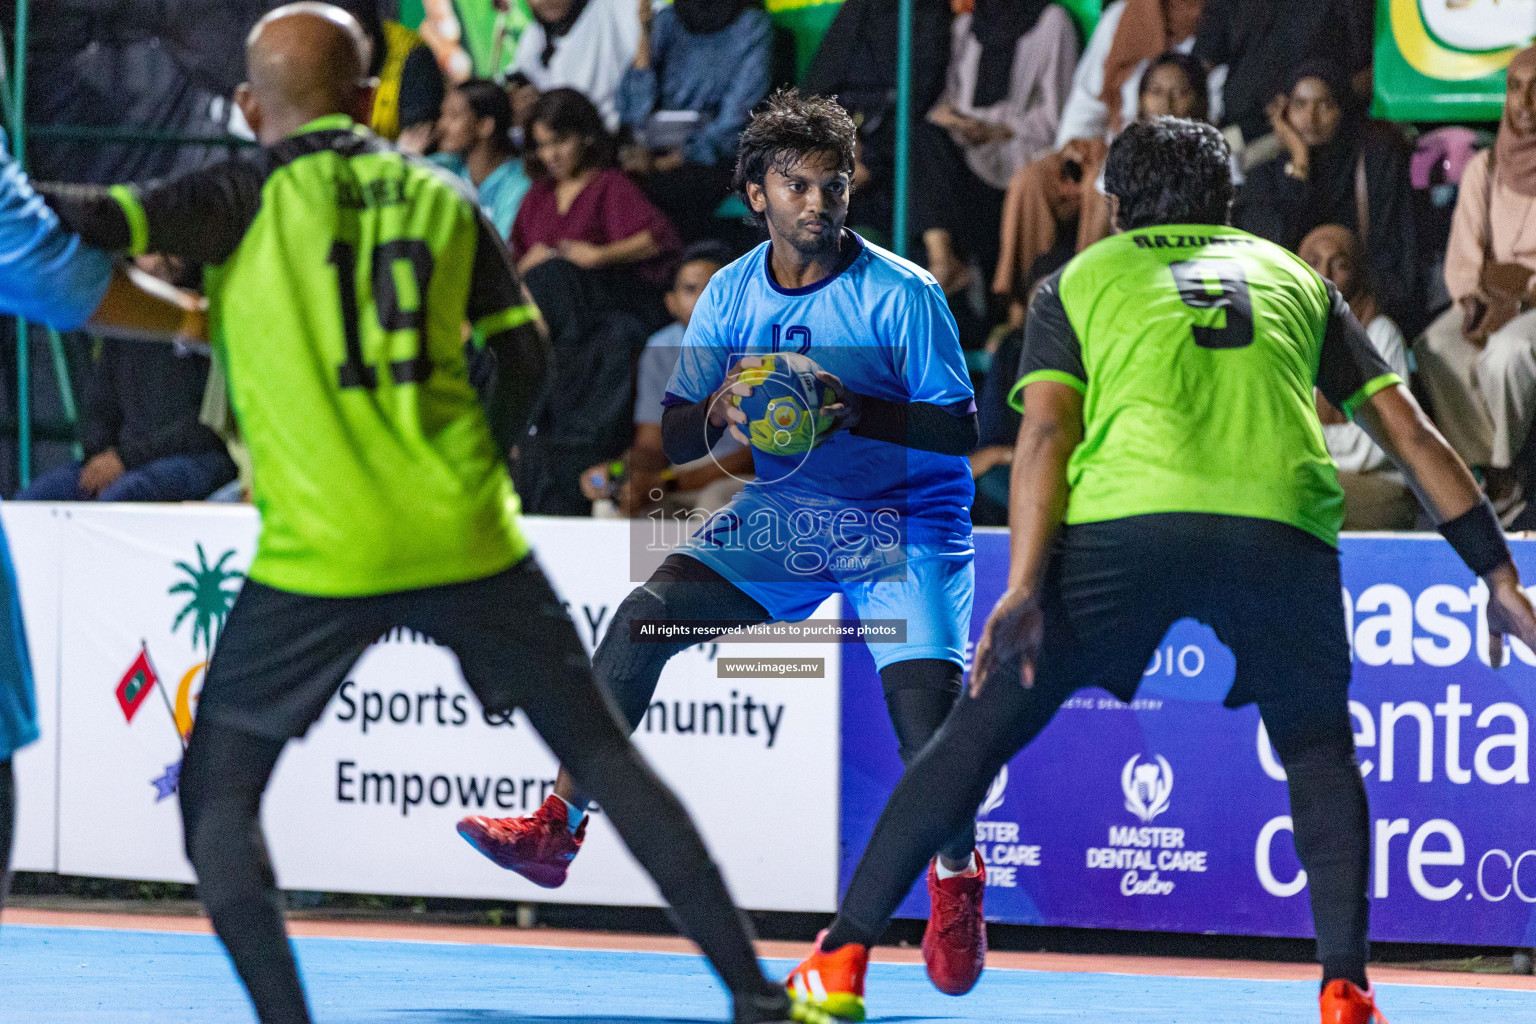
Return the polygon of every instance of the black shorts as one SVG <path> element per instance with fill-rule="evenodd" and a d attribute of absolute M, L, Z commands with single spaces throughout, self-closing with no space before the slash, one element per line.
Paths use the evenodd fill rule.
<path fill-rule="evenodd" d="M 524 706 L 541 691 L 565 682 L 583 687 L 591 685 L 590 663 L 574 626 L 533 556 L 500 573 L 474 581 L 366 597 L 336 598 L 299 595 L 247 580 L 230 614 L 218 642 L 199 703 L 198 716 L 258 736 L 281 740 L 302 735 L 320 715 L 362 652 L 386 633 L 399 627 L 416 631 L 455 652 L 467 683 L 488 711 L 505 711 Z"/>
<path fill-rule="evenodd" d="M 1044 635 L 1037 663 L 1037 681 L 1058 694 L 1099 685 L 1124 701 L 1131 700 L 1158 645 L 1173 622 L 1188 616 L 1209 625 L 1236 657 L 1236 678 L 1225 702 L 1230 708 L 1257 701 L 1266 709 L 1338 707 L 1346 703 L 1351 668 L 1337 549 L 1304 531 L 1278 522 L 1244 517 L 1188 513 L 1164 513 L 1068 526 L 1062 530 L 1048 567 L 1043 596 Z"/>

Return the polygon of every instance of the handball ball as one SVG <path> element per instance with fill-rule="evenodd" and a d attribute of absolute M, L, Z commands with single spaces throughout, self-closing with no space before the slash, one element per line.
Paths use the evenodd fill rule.
<path fill-rule="evenodd" d="M 818 366 L 806 356 L 789 353 L 776 353 L 761 357 L 761 367 L 743 370 L 740 380 L 754 389 L 749 396 L 731 395 L 732 403 L 747 415 L 750 442 L 756 450 L 775 456 L 804 455 L 832 434 L 833 416 L 820 414 L 821 408 L 836 401 L 832 391 L 815 376 Z"/>

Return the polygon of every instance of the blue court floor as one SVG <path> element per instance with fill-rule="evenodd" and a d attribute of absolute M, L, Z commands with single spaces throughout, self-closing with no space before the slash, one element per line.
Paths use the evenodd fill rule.
<path fill-rule="evenodd" d="M 299 938 L 297 946 L 318 1024 L 691 1024 L 726 1020 L 727 1001 L 701 958 L 682 955 L 353 939 Z M 214 937 L 195 934 L 8 925 L 0 929 L 0 1021 L 30 1024 L 199 1024 L 255 1021 L 234 975 Z M 1081 1021 L 1104 1024 L 1316 1024 L 1315 983 L 991 970 L 969 996 L 955 1000 L 933 990 L 918 965 L 875 965 L 869 979 L 871 1021 L 976 1023 Z M 1394 1024 L 1453 1024 L 1536 1021 L 1536 992 L 1381 984 L 1380 1004 Z M 792 963 L 773 961 L 774 973 L 787 972 Z"/>

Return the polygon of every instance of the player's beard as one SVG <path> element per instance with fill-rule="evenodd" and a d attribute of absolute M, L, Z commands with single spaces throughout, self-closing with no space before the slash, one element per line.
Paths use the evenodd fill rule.
<path fill-rule="evenodd" d="M 843 225 L 842 220 L 824 216 L 814 221 L 803 221 L 798 218 L 782 215 L 777 216 L 770 205 L 767 216 L 775 243 L 782 243 L 792 248 L 804 263 L 825 261 L 829 257 L 835 257 L 840 247 L 840 239 Z M 819 223 L 825 228 L 820 232 L 807 230 L 810 223 Z"/>

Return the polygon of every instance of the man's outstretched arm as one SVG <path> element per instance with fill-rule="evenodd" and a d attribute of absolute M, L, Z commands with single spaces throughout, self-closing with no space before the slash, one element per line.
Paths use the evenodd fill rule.
<path fill-rule="evenodd" d="M 117 264 L 113 268 L 102 298 L 85 324 L 85 328 L 93 332 L 131 340 L 158 341 L 179 340 L 203 343 L 207 341 L 207 322 L 204 302 L 199 298 L 125 265 Z"/>
<path fill-rule="evenodd" d="M 1354 411 L 1354 418 L 1398 466 L 1443 535 L 1469 567 L 1487 582 L 1488 590 L 1489 661 L 1495 668 L 1503 665 L 1503 635 L 1512 634 L 1536 650 L 1536 612 L 1520 583 L 1520 578 L 1493 507 L 1481 491 L 1471 473 L 1402 384 L 1396 384 L 1376 392 Z"/>

